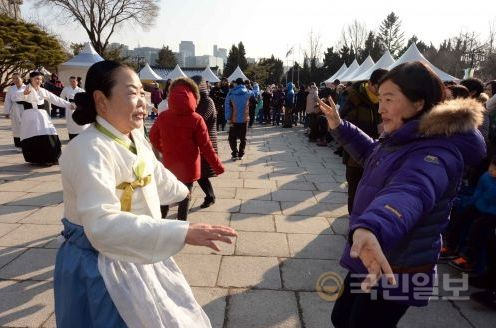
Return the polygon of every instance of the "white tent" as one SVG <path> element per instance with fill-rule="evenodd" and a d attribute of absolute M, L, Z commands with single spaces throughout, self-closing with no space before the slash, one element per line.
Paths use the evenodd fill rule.
<path fill-rule="evenodd" d="M 84 85 L 86 74 L 90 66 L 97 62 L 103 61 L 103 59 L 93 48 L 90 43 L 85 43 L 83 50 L 77 55 L 73 57 L 69 60 L 67 62 L 63 63 L 58 66 L 58 75 L 61 82 L 68 84 L 69 77 L 71 76 L 82 77 L 82 85 Z"/>
<path fill-rule="evenodd" d="M 348 76 L 346 75 L 351 74 L 357 69 L 358 69 L 359 65 L 356 59 L 355 59 L 349 67 L 343 72 L 335 77 L 335 79 L 340 79 L 338 80 L 345 81 L 341 78 Z"/>
<path fill-rule="evenodd" d="M 337 72 L 334 73 L 331 77 L 324 81 L 326 83 L 331 83 L 337 78 L 335 77 L 341 74 L 348 68 L 344 62 Z"/>
<path fill-rule="evenodd" d="M 373 60 L 370 55 L 369 55 L 363 62 L 358 69 L 353 72 L 353 73 L 346 77 L 345 81 L 353 81 L 356 76 L 358 76 L 369 69 L 375 64 Z"/>
<path fill-rule="evenodd" d="M 138 74 L 140 80 L 151 80 L 155 81 L 158 80 L 162 80 L 162 77 L 155 73 L 148 63 L 146 63 L 146 65 L 142 68 Z"/>
<path fill-rule="evenodd" d="M 403 55 L 395 62 L 388 68 L 391 69 L 403 63 L 409 62 L 418 61 L 422 62 L 430 67 L 438 76 L 443 82 L 448 81 L 456 81 L 460 80 L 444 72 L 430 63 L 420 52 L 413 42 Z"/>
<path fill-rule="evenodd" d="M 380 59 L 371 67 L 367 70 L 361 73 L 362 74 L 357 74 L 353 77 L 352 81 L 364 81 L 368 80 L 373 72 L 377 69 L 388 69 L 388 67 L 392 65 L 395 61 L 393 57 L 391 55 L 389 51 L 386 51 Z"/>
<path fill-rule="evenodd" d="M 242 71 L 239 66 L 238 66 L 230 76 L 228 77 L 228 81 L 231 82 L 239 78 L 241 78 L 244 80 L 242 81 L 248 80 L 248 79 L 244 73 Z"/>
<path fill-rule="evenodd" d="M 167 75 L 165 79 L 166 80 L 170 79 L 173 80 L 179 77 L 186 77 L 186 75 L 181 69 L 179 66 L 180 65 L 176 65 L 174 69 L 170 72 Z"/>
<path fill-rule="evenodd" d="M 210 68 L 210 67 L 207 66 L 201 75 L 204 80 L 209 82 L 212 83 L 220 82 L 220 80 L 213 72 Z"/>

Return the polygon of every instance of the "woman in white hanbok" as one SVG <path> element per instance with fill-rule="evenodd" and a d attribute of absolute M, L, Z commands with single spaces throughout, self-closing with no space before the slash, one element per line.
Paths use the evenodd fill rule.
<path fill-rule="evenodd" d="M 57 254 L 54 276 L 56 327 L 211 327 L 209 319 L 196 301 L 187 282 L 171 256 L 180 251 L 185 244 L 207 246 L 218 251 L 214 241 L 230 242 L 237 232 L 228 227 L 161 219 L 160 204 L 176 203 L 188 196 L 188 189 L 157 161 L 148 142 L 140 131 L 146 111 L 142 85 L 136 73 L 127 67 L 112 61 L 103 61 L 93 65 L 88 72 L 85 85 L 86 93 L 77 93 L 75 100 L 77 108 L 72 118 L 79 124 L 91 123 L 90 127 L 69 143 L 60 159 L 64 197 L 64 241 Z"/>
<path fill-rule="evenodd" d="M 13 95 L 13 100 L 22 105 L 24 110 L 22 116 L 20 130 L 20 137 L 22 150 L 25 161 L 34 164 L 49 165 L 56 164 L 61 153 L 61 144 L 56 129 L 52 123 L 45 108 L 45 100 L 60 107 L 70 109 L 74 106 L 69 102 L 59 97 L 41 87 L 43 76 L 41 72 L 34 71 L 30 73 L 30 83 L 21 91 L 19 91 Z"/>

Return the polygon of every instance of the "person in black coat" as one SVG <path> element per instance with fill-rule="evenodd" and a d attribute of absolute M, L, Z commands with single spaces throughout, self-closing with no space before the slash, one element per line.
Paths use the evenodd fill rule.
<path fill-rule="evenodd" d="M 209 97 L 206 83 L 201 76 L 193 76 L 192 78 L 199 87 L 200 95 L 200 100 L 196 109 L 196 112 L 202 116 L 208 129 L 210 140 L 215 151 L 218 153 L 217 140 L 217 113 L 215 104 L 212 98 Z M 205 158 L 201 155 L 201 178 L 197 181 L 201 188 L 205 194 L 204 202 L 199 206 L 202 208 L 206 208 L 215 203 L 215 194 L 209 178 L 217 176 L 214 171 L 207 162 Z"/>

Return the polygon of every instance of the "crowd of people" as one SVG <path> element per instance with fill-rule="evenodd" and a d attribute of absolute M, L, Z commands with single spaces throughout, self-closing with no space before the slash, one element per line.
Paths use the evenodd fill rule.
<path fill-rule="evenodd" d="M 475 78 L 444 84 L 430 68 L 419 62 L 401 64 L 391 70 L 376 69 L 367 81 L 343 84 L 338 80 L 319 88 L 316 83 L 296 85 L 292 82 L 262 86 L 240 78 L 229 83 L 226 78 L 211 86 L 199 76 L 166 81 L 164 89 L 157 82 L 151 85 L 151 105 L 144 98 L 144 87 L 135 72 L 123 65 L 110 61 L 103 61 L 92 66 L 88 72 L 84 90 L 73 76 L 64 88 L 55 76 L 42 88 L 42 73 L 32 72 L 27 86 L 17 74 L 6 96 L 5 111 L 11 117 L 14 146 L 20 148 L 27 162 L 51 166 L 60 160 L 64 193 L 64 242 L 57 255 L 54 281 L 57 325 L 68 326 L 78 318 L 87 326 L 99 322 L 111 327 L 123 325 L 145 326 L 148 320 L 192 327 L 210 327 L 209 320 L 195 300 L 187 283 L 171 257 L 186 243 L 219 249 L 214 241 L 229 242 L 237 233 L 228 227 L 189 223 L 187 219 L 192 187 L 196 180 L 205 194 L 201 209 L 215 204 L 215 192 L 210 179 L 225 172 L 218 154 L 217 133 L 227 128 L 232 162 L 244 159 L 248 132 L 255 124 L 286 128 L 302 125 L 309 142 L 342 156 L 348 189 L 349 235 L 340 264 L 348 270 L 341 296 L 334 305 L 332 320 L 335 327 L 366 327 L 372 322 L 381 327 L 395 327 L 410 306 L 427 306 L 428 297 L 419 298 L 416 289 L 421 283 L 415 278 L 421 273 L 427 280 L 421 282 L 423 295 L 432 295 L 438 259 L 464 272 L 471 272 L 470 284 L 485 289 L 471 296 L 476 301 L 496 309 L 496 80 L 485 83 Z M 66 117 L 70 141 L 61 156 L 61 144 L 50 117 Z M 171 204 L 178 204 L 177 220 L 167 220 Z M 147 116 L 152 124 L 149 134 L 143 125 Z M 358 283 L 365 293 L 352 290 Z M 375 300 L 369 292 L 373 288 L 378 292 Z"/>

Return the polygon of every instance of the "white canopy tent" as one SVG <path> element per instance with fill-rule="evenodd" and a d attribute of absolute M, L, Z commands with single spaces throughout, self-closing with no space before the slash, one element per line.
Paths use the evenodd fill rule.
<path fill-rule="evenodd" d="M 373 72 L 377 69 L 388 69 L 388 67 L 392 65 L 395 61 L 393 57 L 391 55 L 389 51 L 386 51 L 380 59 L 371 67 L 367 70 L 361 73 L 362 74 L 357 74 L 353 77 L 352 81 L 364 81 L 368 80 Z"/>
<path fill-rule="evenodd" d="M 179 77 L 186 77 L 186 75 L 181 69 L 179 66 L 180 65 L 176 65 L 174 69 L 170 72 L 167 75 L 165 79 L 166 80 L 170 79 L 173 80 Z"/>
<path fill-rule="evenodd" d="M 347 81 L 353 81 L 355 77 L 361 74 L 369 69 L 375 64 L 373 60 L 370 55 L 362 62 L 362 63 L 358 69 L 348 76 L 347 76 L 342 80 Z"/>
<path fill-rule="evenodd" d="M 209 82 L 212 83 L 220 82 L 220 80 L 213 72 L 210 68 L 210 67 L 207 66 L 201 75 L 204 80 Z"/>
<path fill-rule="evenodd" d="M 230 76 L 228 77 L 228 81 L 231 82 L 239 78 L 241 78 L 244 80 L 242 81 L 248 80 L 248 79 L 244 73 L 242 71 L 239 66 L 238 66 Z"/>
<path fill-rule="evenodd" d="M 450 81 L 458 81 L 459 79 L 448 74 L 436 67 L 427 60 L 420 52 L 414 42 L 410 46 L 402 56 L 387 69 L 391 69 L 403 63 L 409 62 L 418 61 L 422 62 L 430 67 L 438 76 L 443 82 Z"/>
<path fill-rule="evenodd" d="M 345 77 L 349 74 L 351 74 L 358 69 L 359 65 L 356 59 L 355 59 L 349 67 L 343 72 L 335 77 L 335 79 L 339 79 L 340 81 L 344 81 L 343 78 L 344 77 Z"/>
<path fill-rule="evenodd" d="M 90 43 L 85 43 L 83 50 L 77 55 L 73 57 L 69 60 L 67 62 L 63 63 L 58 66 L 58 75 L 61 82 L 68 84 L 69 77 L 71 76 L 82 77 L 82 84 L 84 87 L 84 84 L 87 72 L 90 66 L 97 62 L 103 61 L 103 59 L 93 48 Z"/>
<path fill-rule="evenodd" d="M 155 73 L 148 63 L 146 63 L 146 65 L 142 68 L 138 74 L 140 80 L 151 80 L 155 81 L 158 80 L 162 80 L 162 77 Z"/>
<path fill-rule="evenodd" d="M 339 68 L 337 72 L 334 73 L 331 77 L 324 81 L 326 83 L 332 83 L 337 78 L 335 77 L 341 74 L 348 68 L 344 62 L 340 68 Z"/>

